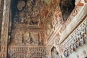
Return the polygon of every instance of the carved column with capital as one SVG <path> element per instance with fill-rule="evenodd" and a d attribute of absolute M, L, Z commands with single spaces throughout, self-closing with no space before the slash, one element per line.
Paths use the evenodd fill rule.
<path fill-rule="evenodd" d="M 7 48 L 8 42 L 7 44 L 8 40 L 8 33 L 9 21 L 9 17 L 10 5 L 10 0 L 4 0 L 3 13 L 2 25 L 1 36 L 1 58 L 6 58 L 7 56 Z"/>

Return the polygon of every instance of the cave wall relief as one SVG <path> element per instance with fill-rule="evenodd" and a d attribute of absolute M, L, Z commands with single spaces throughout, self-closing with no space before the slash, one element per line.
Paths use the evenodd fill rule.
<path fill-rule="evenodd" d="M 26 31 L 20 31 L 19 33 L 19 30 L 14 30 L 16 31 L 12 31 L 11 37 L 10 40 L 10 44 L 13 45 L 29 45 L 27 46 L 34 45 L 45 45 L 44 40 L 45 42 L 45 37 L 43 33 L 43 31 L 37 31 L 39 32 L 35 31 L 37 32 L 33 31 L 28 31 L 24 32 Z"/>
<path fill-rule="evenodd" d="M 82 1 L 80 1 L 77 4 L 75 4 L 76 1 L 69 1 L 70 3 L 65 3 L 66 1 L 62 0 L 62 2 L 60 3 L 61 4 L 61 6 L 56 6 L 54 13 L 52 13 L 53 15 L 52 19 L 48 19 L 48 21 L 47 22 L 49 22 L 49 20 L 52 22 L 45 26 L 47 26 L 51 24 L 53 26 L 53 28 L 47 28 L 47 32 L 49 34 L 48 37 L 51 36 L 55 32 L 54 30 L 56 30 L 59 27 L 59 28 L 62 28 L 60 29 L 59 33 L 61 36 L 62 32 L 65 30 L 68 24 L 73 20 L 74 17 L 76 17 L 78 13 L 78 15 L 82 7 L 84 6 L 84 3 Z M 68 12 L 66 11 L 66 9 L 63 8 L 64 7 L 66 8 L 71 6 L 67 6 L 67 4 L 71 4 L 71 5 L 74 5 L 71 7 L 71 9 L 69 8 L 68 9 L 70 9 L 70 11 L 68 11 Z M 67 12 L 67 16 L 66 17 L 64 17 L 63 13 L 66 14 L 66 12 Z M 61 3 L 65 3 L 65 4 L 61 4 Z M 64 6 L 64 5 L 66 5 Z M 65 11 L 63 12 L 63 11 Z M 67 1 L 68 1 L 68 0 Z M 67 17 L 67 18 L 66 18 Z M 62 26 L 62 27 L 61 27 Z"/>
<path fill-rule="evenodd" d="M 46 58 L 45 54 L 46 56 L 46 49 L 45 51 L 46 47 L 42 46 L 26 46 L 28 47 L 24 46 L 12 46 L 10 47 L 9 48 L 8 52 L 9 58 L 13 58 L 17 57 L 22 58 L 33 58 L 35 57 L 40 58 L 38 57 Z"/>
<path fill-rule="evenodd" d="M 61 44 L 60 49 L 63 54 L 64 57 L 67 57 L 77 50 L 79 47 L 84 45 L 87 44 L 87 20 L 85 19 L 73 32 L 69 35 L 65 41 Z"/>
<path fill-rule="evenodd" d="M 52 33 L 53 35 L 54 30 L 55 30 L 59 27 L 61 27 L 59 26 L 63 24 L 63 20 L 61 11 L 59 6 L 56 6 L 54 13 L 52 12 L 50 13 L 47 19 L 46 24 L 46 31 L 48 38 Z"/>
<path fill-rule="evenodd" d="M 71 1 L 69 0 L 69 1 L 67 0 L 67 1 L 64 0 L 61 0 L 61 2 L 60 5 L 55 6 L 55 8 L 54 8 L 55 10 L 53 11 L 51 10 L 52 13 L 51 13 L 52 16 L 49 16 L 50 15 L 50 13 L 48 15 L 46 23 L 47 22 L 47 24 L 46 25 L 47 27 L 46 28 L 47 28 L 47 34 L 48 34 L 48 38 L 50 35 L 53 34 L 54 30 L 56 30 L 59 27 L 60 28 L 61 25 L 64 25 L 61 27 L 60 33 L 62 33 L 62 31 L 64 31 L 65 28 L 66 28 L 67 25 L 71 22 L 72 19 L 77 15 L 80 9 L 80 7 L 75 5 L 75 0 L 74 1 Z M 71 9 L 70 6 L 68 6 L 68 5 L 72 5 Z M 68 1 L 68 2 L 70 2 L 70 3 L 66 3 Z M 66 16 L 65 14 L 67 14 Z M 51 19 L 49 17 L 51 17 Z M 67 4 L 69 4 L 67 5 Z M 64 3 L 65 3 L 65 4 Z M 49 22 L 49 23 L 48 23 Z"/>
<path fill-rule="evenodd" d="M 16 2 L 16 4 L 12 4 L 13 6 L 11 8 L 12 10 L 13 17 L 12 17 L 14 23 L 17 23 L 17 24 L 36 25 L 39 26 L 43 21 L 41 21 L 42 20 L 40 15 L 40 12 L 41 10 L 40 10 L 43 5 L 43 1 L 37 0 L 35 1 L 33 0 L 31 1 L 31 0 L 22 0 L 22 1 L 19 0 L 19 1 L 15 1 Z M 16 5 L 15 7 L 14 5 Z M 14 1 L 14 0 L 12 2 Z M 15 11 L 13 12 L 13 11 Z M 42 3 L 42 4 L 41 4 Z M 13 10 L 14 9 L 14 10 Z M 15 12 L 15 13 L 14 13 Z"/>
<path fill-rule="evenodd" d="M 11 27 L 8 43 L 9 43 L 8 46 L 8 57 L 13 58 L 17 57 L 22 58 L 21 56 L 25 56 L 26 58 L 30 58 L 34 57 L 33 58 L 37 57 L 39 58 L 40 55 L 40 58 L 45 58 L 45 48 L 46 50 L 45 45 L 46 40 L 45 35 L 44 28 L 43 28 L 42 29 L 43 25 L 44 20 L 41 18 L 44 18 L 43 13 L 42 14 L 43 10 L 39 9 L 44 7 L 42 7 L 43 5 L 43 1 L 41 0 L 11 0 L 11 17 L 12 21 L 9 21 L 12 23 L 10 27 Z M 40 16 L 40 12 L 41 10 L 41 14 Z M 41 26 L 42 26 L 42 27 L 38 27 Z M 32 53 L 29 53 L 30 52 Z"/>
<path fill-rule="evenodd" d="M 44 45 L 45 38 L 45 34 L 44 31 L 43 31 L 40 29 L 38 28 L 42 28 L 44 25 L 43 24 L 44 20 L 42 18 L 44 17 L 39 14 L 43 14 L 44 13 L 39 13 L 43 11 L 43 7 L 44 3 L 43 0 L 42 1 L 40 0 L 17 0 L 19 1 L 15 0 L 12 0 L 11 3 L 11 14 L 12 18 L 11 16 L 12 22 L 11 21 L 12 24 L 11 29 L 11 33 L 10 37 L 11 37 L 9 41 L 11 41 L 9 43 L 13 45 Z"/>

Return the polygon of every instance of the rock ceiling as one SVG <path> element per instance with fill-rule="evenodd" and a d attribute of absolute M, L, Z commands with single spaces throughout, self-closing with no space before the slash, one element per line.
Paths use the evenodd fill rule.
<path fill-rule="evenodd" d="M 70 14 L 73 9 L 75 5 L 74 2 L 75 4 L 75 0 L 60 0 L 62 1 L 58 0 L 11 0 L 11 12 L 12 26 L 13 24 L 12 28 L 13 26 L 12 31 L 13 29 L 15 33 L 17 33 L 18 33 L 19 30 L 17 31 L 17 29 L 18 29 L 20 28 L 20 30 L 22 30 L 21 25 L 24 29 L 25 28 L 25 29 L 25 30 L 29 28 L 27 26 L 27 25 L 32 26 L 36 28 L 37 26 L 41 26 L 44 27 L 45 24 L 46 26 L 45 27 L 49 29 L 49 30 L 48 30 L 50 33 L 50 31 L 53 27 L 52 22 L 52 19 L 55 19 L 51 16 L 53 16 L 56 10 L 57 11 L 60 13 L 61 11 L 63 19 L 65 22 L 66 20 Z M 38 35 L 40 32 L 42 33 L 43 31 L 38 30 L 41 31 L 38 33 L 37 31 Z M 17 32 L 14 30 L 16 29 Z M 58 13 L 55 14 L 58 15 Z M 30 28 L 33 29 L 35 28 Z M 51 23 L 49 23 L 50 21 Z M 27 27 L 26 29 L 25 27 Z"/>
<path fill-rule="evenodd" d="M 14 22 L 18 23 L 17 22 L 24 23 L 28 24 L 27 23 L 31 25 L 39 25 L 37 24 L 41 22 L 42 23 L 41 21 L 43 21 L 43 19 L 51 15 L 51 13 L 52 15 L 54 11 L 56 6 L 58 6 L 58 2 L 60 1 L 54 0 L 56 1 L 50 0 L 51 1 L 47 0 L 12 0 L 13 3 L 11 4 L 12 6 L 11 7 L 13 16 L 12 14 L 13 23 Z M 15 2 L 17 3 L 14 3 Z"/>
<path fill-rule="evenodd" d="M 24 45 L 45 45 L 46 40 L 45 37 L 46 39 L 45 33 L 46 35 L 45 31 L 45 27 L 43 26 L 47 24 L 44 23 L 52 20 L 49 19 L 48 21 L 48 19 L 48 17 L 51 18 L 52 17 L 56 7 L 58 6 L 58 0 L 53 1 L 55 0 L 12 0 L 11 3 L 11 12 L 12 24 L 11 28 L 12 26 L 11 31 L 11 38 L 12 38 L 10 42 L 11 42 L 12 45 L 18 45 L 16 44 L 21 45 L 20 43 L 22 43 Z M 52 28 L 52 24 L 50 22 L 48 25 L 48 29 Z M 39 26 L 40 28 L 37 27 Z"/>
<path fill-rule="evenodd" d="M 11 18 L 14 18 L 13 21 L 14 22 L 26 23 L 27 24 L 28 23 L 30 25 L 37 25 L 43 22 L 43 18 L 44 20 L 45 18 L 53 16 L 53 14 L 55 11 L 56 7 L 60 7 L 63 17 L 64 20 L 66 20 L 70 14 L 73 9 L 75 5 L 74 2 L 75 4 L 75 0 L 60 0 L 62 1 L 58 0 L 12 0 L 12 5 L 11 3 L 12 7 L 11 5 L 12 12 L 13 16 L 12 14 L 13 17 Z"/>

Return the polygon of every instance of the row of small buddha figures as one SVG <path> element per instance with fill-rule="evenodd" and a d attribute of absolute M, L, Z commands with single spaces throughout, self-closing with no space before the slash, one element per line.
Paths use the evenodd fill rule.
<path fill-rule="evenodd" d="M 70 46 L 64 50 L 64 56 L 67 57 L 74 51 L 76 51 L 76 49 L 80 47 L 81 46 L 82 46 L 87 43 L 87 37 L 85 33 L 82 37 L 81 35 L 81 38 L 79 38 L 74 42 L 76 43 L 74 43 Z M 85 36 L 86 36 L 86 37 L 85 38 Z"/>
<path fill-rule="evenodd" d="M 71 35 L 66 39 L 70 39 L 70 40 L 74 42 L 72 43 L 68 42 L 70 43 L 70 45 L 66 45 L 69 47 L 65 47 L 64 52 L 63 52 L 65 57 L 67 57 L 74 51 L 81 46 L 84 46 L 82 45 L 87 44 L 87 25 L 84 21 Z M 73 34 L 73 38 L 72 36 Z"/>
<path fill-rule="evenodd" d="M 76 38 L 76 40 L 74 40 L 74 43 L 64 50 L 64 55 L 65 57 L 69 56 L 69 54 L 76 50 L 78 47 L 83 45 L 87 43 L 87 35 L 85 34 L 83 34 L 83 36 L 82 34 L 80 38 Z"/>

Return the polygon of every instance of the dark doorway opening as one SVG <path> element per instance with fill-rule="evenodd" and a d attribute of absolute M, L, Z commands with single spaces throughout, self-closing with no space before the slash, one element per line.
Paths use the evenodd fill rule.
<path fill-rule="evenodd" d="M 75 0 L 61 0 L 60 3 L 60 7 L 62 14 L 64 22 L 65 21 L 66 21 L 69 16 L 74 8 L 75 6 Z"/>

